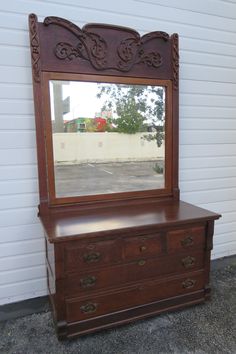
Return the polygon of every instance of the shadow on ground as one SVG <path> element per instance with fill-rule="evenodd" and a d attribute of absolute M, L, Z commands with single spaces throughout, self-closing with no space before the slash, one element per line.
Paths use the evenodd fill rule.
<path fill-rule="evenodd" d="M 56 337 L 50 311 L 0 323 L 0 354 L 112 354 L 149 354 L 174 353 L 182 354 L 186 353 L 211 354 L 236 353 L 236 264 L 212 272 L 211 278 L 212 290 L 212 300 L 202 305 L 198 305 L 182 311 L 174 312 L 137 322 L 133 324 L 86 336 L 69 341 L 59 342 Z"/>

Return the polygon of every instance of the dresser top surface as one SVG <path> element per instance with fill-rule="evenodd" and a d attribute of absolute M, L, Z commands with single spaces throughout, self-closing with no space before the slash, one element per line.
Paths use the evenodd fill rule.
<path fill-rule="evenodd" d="M 58 242 L 72 237 L 81 238 L 91 236 L 108 235 L 115 232 L 129 232 L 132 228 L 132 232 L 144 229 L 150 227 L 172 227 L 180 225 L 218 219 L 220 215 L 181 201 L 170 201 L 161 203 L 154 203 L 132 206 L 118 206 L 114 208 L 107 208 L 94 210 L 90 210 L 78 212 L 69 212 L 57 213 L 40 217 L 47 236 L 50 242 Z"/>

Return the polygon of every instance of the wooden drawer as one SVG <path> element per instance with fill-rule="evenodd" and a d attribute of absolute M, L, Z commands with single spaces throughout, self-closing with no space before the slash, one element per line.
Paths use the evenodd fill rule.
<path fill-rule="evenodd" d="M 169 253 L 175 252 L 178 251 L 183 251 L 189 249 L 189 250 L 199 248 L 199 249 L 203 249 L 205 244 L 205 227 L 203 226 L 199 226 L 195 227 L 191 227 L 167 232 L 167 248 Z"/>
<path fill-rule="evenodd" d="M 107 241 L 93 242 L 82 243 L 80 242 L 71 242 L 65 245 L 64 251 L 65 265 L 65 271 L 68 272 L 76 270 L 82 270 L 88 268 L 103 266 L 103 265 L 115 263 L 121 260 L 121 248 L 117 244 L 117 240 L 105 240 Z"/>
<path fill-rule="evenodd" d="M 82 299 L 77 298 L 71 299 L 66 299 L 66 310 L 67 322 L 73 322 L 105 314 L 138 306 L 167 298 L 173 297 L 179 295 L 185 294 L 202 289 L 204 286 L 204 276 L 203 272 L 195 272 L 179 277 L 166 279 L 161 281 L 149 282 L 143 284 L 126 290 L 99 296 L 93 296 Z"/>
<path fill-rule="evenodd" d="M 65 295 L 67 296 L 82 295 L 89 292 L 111 287 L 120 287 L 125 284 L 129 284 L 133 282 L 138 282 L 150 278 L 155 278 L 168 275 L 187 272 L 204 268 L 204 255 L 202 251 L 199 252 L 195 252 L 187 253 L 176 256 L 172 256 L 157 258 L 140 259 L 123 265 L 119 265 L 99 270 L 94 269 L 93 271 L 86 272 L 69 276 L 65 280 Z"/>
<path fill-rule="evenodd" d="M 124 256 L 126 260 L 131 259 L 149 256 L 155 256 L 161 254 L 162 252 L 161 235 L 159 234 L 154 234 L 156 235 L 145 236 L 145 235 L 137 237 L 129 237 L 125 239 L 124 240 Z"/>

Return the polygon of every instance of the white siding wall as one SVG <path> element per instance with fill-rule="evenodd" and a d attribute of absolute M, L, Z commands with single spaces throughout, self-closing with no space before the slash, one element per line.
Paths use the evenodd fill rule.
<path fill-rule="evenodd" d="M 88 22 L 97 22 L 112 23 L 132 27 L 143 33 L 155 30 L 161 30 L 169 33 L 178 32 L 180 36 L 180 176 L 181 199 L 223 214 L 222 218 L 216 224 L 213 258 L 236 254 L 236 59 L 236 0 L 122 0 L 118 1 L 104 0 L 11 0 L 0 2 L 0 153 L 0 281 L 0 305 L 46 294 L 46 285 L 44 259 L 44 245 L 41 227 L 37 218 L 38 195 L 34 121 L 27 17 L 30 12 L 36 13 L 40 20 L 49 15 L 65 17 L 81 26 Z"/>

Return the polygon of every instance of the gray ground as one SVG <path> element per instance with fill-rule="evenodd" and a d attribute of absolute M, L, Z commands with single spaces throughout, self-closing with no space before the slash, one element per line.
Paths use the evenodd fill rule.
<path fill-rule="evenodd" d="M 137 322 L 133 324 L 86 336 L 69 341 L 59 342 L 56 338 L 50 313 L 46 312 L 0 323 L 0 354 L 7 354 L 121 354 L 155 354 L 168 353 L 183 354 L 187 353 L 212 354 L 236 353 L 236 262 L 226 267 L 212 272 L 212 300 L 202 305 L 198 305 L 182 311 L 174 312 Z"/>
<path fill-rule="evenodd" d="M 72 165 L 60 165 L 55 167 L 56 193 L 58 197 L 86 195 L 121 192 L 155 189 L 164 187 L 164 183 L 163 174 L 157 173 L 155 169 L 157 163 L 163 169 L 163 161 L 152 161 L 134 162 L 97 163 L 91 163 Z"/>

